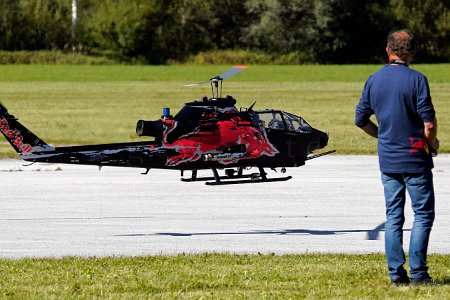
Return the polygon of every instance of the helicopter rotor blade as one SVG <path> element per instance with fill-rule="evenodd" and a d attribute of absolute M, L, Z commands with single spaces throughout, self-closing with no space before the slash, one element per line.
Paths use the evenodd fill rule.
<path fill-rule="evenodd" d="M 217 77 L 219 77 L 223 79 L 229 78 L 236 74 L 244 69 L 248 68 L 248 66 L 234 66 L 234 67 L 222 74 Z"/>
<path fill-rule="evenodd" d="M 210 80 L 208 81 L 207 81 L 195 83 L 187 84 L 183 86 L 196 86 L 204 84 L 211 82 Z"/>
<path fill-rule="evenodd" d="M 210 79 L 210 80 L 197 83 L 187 84 L 183 86 L 195 86 L 208 83 L 219 80 L 220 79 L 224 79 L 232 77 L 232 76 L 241 71 L 248 68 L 248 66 L 241 65 L 239 66 L 235 66 L 230 69 L 224 73 L 215 77 Z"/>

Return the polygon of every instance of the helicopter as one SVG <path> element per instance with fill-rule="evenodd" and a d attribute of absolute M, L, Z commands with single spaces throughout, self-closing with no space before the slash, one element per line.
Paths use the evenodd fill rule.
<path fill-rule="evenodd" d="M 185 85 L 190 86 L 211 83 L 212 98 L 205 97 L 187 103 L 174 117 L 170 112 L 170 108 L 163 108 L 162 116 L 156 120 L 139 120 L 136 125 L 136 134 L 141 137 L 153 137 L 154 140 L 135 142 L 59 147 L 54 147 L 46 143 L 23 125 L 0 103 L 0 131 L 22 159 L 29 162 L 95 165 L 99 167 L 110 166 L 141 168 L 146 170 L 143 174 L 148 174 L 150 169 L 169 169 L 181 171 L 181 180 L 185 182 L 204 181 L 209 185 L 268 182 L 290 180 L 292 176 L 268 178 L 264 168 L 275 170 L 281 167 L 281 173 L 285 173 L 287 167 L 300 167 L 308 160 L 335 152 L 334 150 L 316 154 L 312 152 L 326 147 L 328 143 L 328 134 L 312 127 L 302 117 L 277 109 L 253 110 L 255 103 L 248 108 L 236 109 L 236 99 L 229 95 L 222 97 L 223 80 L 247 68 L 247 66 L 234 66 L 230 70 L 207 81 Z M 211 169 L 213 177 L 198 177 L 197 170 Z M 257 173 L 244 174 L 244 172 L 254 167 L 258 169 Z M 184 177 L 184 171 L 191 171 L 191 177 Z M 220 176 L 218 170 L 224 170 L 224 175 Z"/>

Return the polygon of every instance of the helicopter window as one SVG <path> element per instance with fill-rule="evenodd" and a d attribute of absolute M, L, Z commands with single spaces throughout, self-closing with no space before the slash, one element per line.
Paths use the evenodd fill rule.
<path fill-rule="evenodd" d="M 284 118 L 287 124 L 287 126 L 288 130 L 303 133 L 309 133 L 311 132 L 311 128 L 309 124 L 303 119 L 300 117 L 293 115 L 285 113 L 284 114 Z"/>
<path fill-rule="evenodd" d="M 282 116 L 280 112 L 265 112 L 263 113 L 258 113 L 260 121 L 266 129 L 267 128 L 272 129 L 283 130 L 285 129 L 285 125 Z"/>

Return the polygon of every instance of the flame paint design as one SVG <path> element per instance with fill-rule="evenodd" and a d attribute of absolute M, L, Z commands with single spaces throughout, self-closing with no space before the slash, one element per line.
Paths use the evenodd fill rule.
<path fill-rule="evenodd" d="M 218 154 L 223 153 L 224 148 L 244 145 L 245 152 L 227 159 L 217 159 L 218 162 L 225 165 L 237 162 L 242 159 L 253 159 L 258 158 L 264 155 L 269 156 L 273 156 L 279 152 L 269 141 L 265 132 L 264 128 L 255 126 L 253 122 L 245 119 L 235 111 L 227 111 L 228 118 L 224 120 L 214 121 L 208 124 L 204 124 L 203 128 L 208 128 L 208 130 L 202 130 L 202 126 L 197 127 L 193 132 L 182 136 L 172 143 L 167 142 L 167 137 L 178 125 L 177 121 L 173 120 L 163 120 L 165 129 L 163 133 L 162 144 L 164 148 L 176 150 L 177 154 L 169 157 L 166 164 L 168 166 L 176 166 L 182 163 L 198 161 L 204 154 Z M 208 119 L 213 116 L 207 116 Z"/>

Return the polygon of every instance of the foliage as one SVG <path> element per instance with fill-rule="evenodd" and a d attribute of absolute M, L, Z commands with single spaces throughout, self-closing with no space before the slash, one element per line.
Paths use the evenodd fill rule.
<path fill-rule="evenodd" d="M 5 50 L 29 50 L 52 49 L 62 49 L 66 47 L 70 44 L 70 28 L 71 24 L 70 17 L 71 13 L 69 1 L 61 0 L 22 0 L 18 1 L 10 0 L 2 0 L 0 3 L 2 13 L 2 21 L 0 27 L 0 49 Z"/>
<path fill-rule="evenodd" d="M 329 31 L 333 34 L 333 50 L 324 54 L 323 61 L 327 62 L 352 63 L 364 64 L 365 63 L 378 63 L 386 61 L 386 57 L 385 50 L 387 33 L 392 29 L 392 21 L 390 11 L 384 8 L 390 0 L 371 0 L 365 1 L 338 0 L 331 1 L 332 11 L 335 16 L 330 25 Z"/>
<path fill-rule="evenodd" d="M 97 57 L 84 55 L 81 53 L 73 52 L 51 51 L 41 50 L 39 51 L 0 51 L 0 65 L 9 64 L 79 64 L 114 64 L 118 62 L 102 56 Z"/>
<path fill-rule="evenodd" d="M 444 60 L 450 57 L 450 28 L 450 1 L 431 1 L 409 0 L 390 0 L 390 7 L 392 14 L 396 16 L 395 27 L 408 27 L 416 34 L 419 41 L 420 48 L 416 57 L 417 60 L 435 62 Z"/>
<path fill-rule="evenodd" d="M 31 50 L 75 48 L 84 53 L 94 53 L 130 63 L 141 62 L 156 64 L 163 64 L 169 61 L 184 62 L 201 53 L 216 53 L 220 51 L 234 51 L 239 57 L 240 51 L 263 53 L 269 57 L 283 56 L 282 63 L 378 63 L 385 60 L 384 50 L 386 35 L 391 29 L 407 27 L 415 31 L 423 47 L 416 58 L 420 62 L 450 62 L 450 3 L 446 0 L 418 1 L 394 0 L 372 0 L 364 1 L 342 0 L 238 0 L 216 1 L 192 0 L 136 0 L 132 1 L 112 0 L 78 0 L 78 16 L 76 35 L 72 38 L 70 0 L 0 0 L 0 50 Z"/>
<path fill-rule="evenodd" d="M 0 49 L 5 50 L 15 50 L 24 49 L 28 47 L 26 39 L 23 37 L 28 27 L 22 22 L 23 18 L 19 5 L 19 2 L 15 0 L 0 0 Z"/>
<path fill-rule="evenodd" d="M 259 51 L 239 50 L 212 50 L 204 52 L 202 51 L 195 55 L 188 57 L 184 63 L 193 64 L 249 64 L 254 65 L 258 64 L 266 65 L 270 64 L 281 65 L 288 65 L 303 64 L 309 61 L 302 52 L 293 52 L 285 54 L 271 54 Z M 176 61 L 169 60 L 168 63 L 176 64 Z"/>
<path fill-rule="evenodd" d="M 104 1 L 92 9 L 90 13 L 90 17 L 86 18 L 85 25 L 89 34 L 85 37 L 83 41 L 87 46 L 116 53 L 123 56 L 130 57 L 142 55 L 142 50 L 151 44 L 150 36 L 147 36 L 146 30 L 149 26 L 146 21 L 145 15 L 151 7 L 148 1 L 133 1 L 129 2 L 121 1 Z"/>
<path fill-rule="evenodd" d="M 332 18 L 332 13 L 330 5 L 327 1 L 303 0 L 287 1 L 267 0 L 262 1 L 256 0 L 251 1 L 247 1 L 247 8 L 253 21 L 245 31 L 244 39 L 250 48 L 263 49 L 268 52 L 284 54 L 297 50 L 302 52 L 307 61 L 312 62 L 320 61 L 320 55 L 331 47 L 327 42 L 327 32 L 328 24 Z"/>

